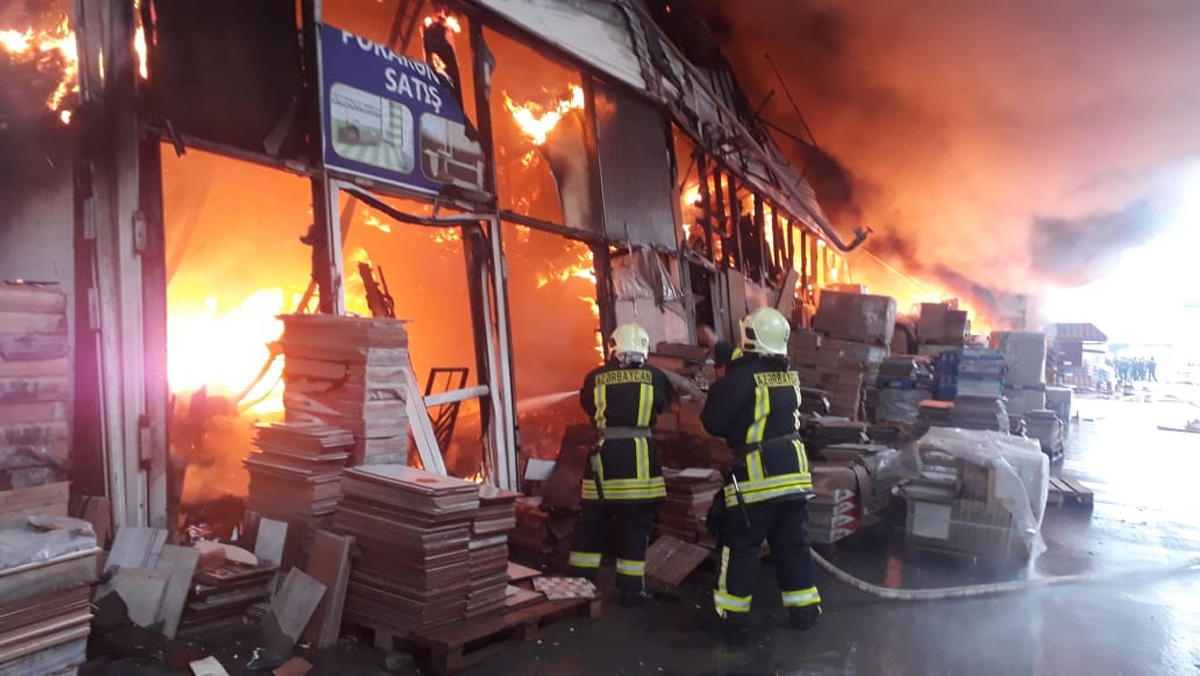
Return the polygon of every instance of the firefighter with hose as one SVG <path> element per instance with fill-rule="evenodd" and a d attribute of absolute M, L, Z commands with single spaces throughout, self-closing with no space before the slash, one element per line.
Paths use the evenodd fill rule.
<path fill-rule="evenodd" d="M 642 604 L 648 597 L 644 588 L 645 555 L 653 517 L 659 504 L 666 496 L 658 447 L 651 438 L 651 428 L 657 416 L 674 401 L 676 394 L 664 372 L 646 363 L 649 350 L 649 335 L 640 325 L 631 323 L 616 328 L 609 341 L 610 361 L 587 374 L 580 391 L 580 402 L 598 430 L 600 438 L 588 461 L 582 482 L 582 512 L 568 559 L 572 574 L 594 580 L 602 559 L 610 520 L 615 520 L 618 528 L 616 570 L 621 604 L 628 607 Z"/>
<path fill-rule="evenodd" d="M 712 527 L 720 537 L 720 573 L 713 595 L 718 627 L 727 638 L 739 639 L 746 635 L 753 590 L 758 577 L 760 549 L 764 540 L 769 543 L 783 602 L 789 614 L 789 627 L 807 630 L 821 614 L 820 596 L 814 584 L 814 567 L 808 538 L 806 504 L 813 490 L 804 446 L 799 436 L 801 391 L 797 373 L 790 369 L 786 352 L 791 327 L 782 314 L 772 308 L 758 308 L 741 321 L 740 353 L 711 387 L 700 418 L 707 433 L 724 438 L 733 450 L 733 466 L 727 471 L 725 488 L 717 494 Z"/>

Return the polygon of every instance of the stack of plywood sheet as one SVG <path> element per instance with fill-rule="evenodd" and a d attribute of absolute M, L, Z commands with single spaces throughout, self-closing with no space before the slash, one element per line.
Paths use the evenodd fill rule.
<path fill-rule="evenodd" d="M 420 392 L 410 392 L 413 386 L 404 323 L 399 320 L 320 315 L 283 315 L 284 329 L 281 344 L 284 356 L 285 406 L 288 422 L 318 422 L 351 431 L 355 440 L 350 464 L 405 463 L 408 458 L 409 417 L 406 408 L 409 396 L 420 397 Z"/>
<path fill-rule="evenodd" d="M 22 520 L 8 522 L 0 531 L 0 674 L 47 674 L 72 673 L 86 660 L 86 648 L 91 622 L 91 585 L 96 582 L 100 552 L 89 524 L 83 521 L 64 517 L 26 517 Z"/>
<path fill-rule="evenodd" d="M 464 617 L 469 620 L 499 613 L 505 609 L 508 562 L 508 534 L 516 525 L 514 502 L 519 495 L 514 492 L 500 490 L 490 485 L 481 485 L 480 490 L 480 505 L 472 518 L 468 557 L 472 573 Z"/>
<path fill-rule="evenodd" d="M 478 484 L 399 465 L 369 465 L 345 470 L 342 477 L 344 495 L 335 513 L 334 530 L 353 536 L 361 553 L 354 563 L 345 602 L 345 617 L 363 626 L 388 628 L 395 633 L 440 626 L 462 619 L 467 609 L 472 575 L 470 554 L 471 526 L 481 502 Z"/>
<path fill-rule="evenodd" d="M 289 554 L 285 560 L 295 562 L 297 549 L 302 550 L 312 532 L 330 527 L 334 509 L 341 495 L 340 474 L 356 442 L 354 437 L 346 430 L 318 423 L 277 423 L 257 425 L 255 445 L 259 451 L 250 454 L 245 463 L 250 479 L 247 508 L 262 516 L 288 522 Z"/>

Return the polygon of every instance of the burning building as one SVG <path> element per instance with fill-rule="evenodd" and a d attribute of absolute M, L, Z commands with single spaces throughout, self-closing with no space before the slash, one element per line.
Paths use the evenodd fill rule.
<path fill-rule="evenodd" d="M 766 304 L 788 308 L 848 274 L 843 255 L 865 239 L 864 231 L 841 235 L 824 215 L 811 188 L 761 129 L 730 68 L 713 43 L 689 31 L 685 8 L 635 0 L 590 3 L 586 9 L 558 0 L 221 2 L 109 0 L 38 18 L 44 39 L 23 23 L 3 30 L 3 45 L 37 73 L 58 65 L 37 95 L 37 115 L 55 126 L 10 163 L 43 153 L 54 170 L 39 174 L 37 190 L 22 190 L 0 236 L 4 277 L 59 281 L 69 298 L 72 376 L 72 459 L 81 489 L 112 498 L 116 524 L 166 524 L 177 503 L 243 492 L 250 423 L 283 413 L 277 314 L 312 312 L 370 314 L 360 263 L 387 282 L 396 316 L 409 320 L 413 366 L 427 396 L 462 407 L 445 455 L 452 472 L 515 487 L 520 456 L 554 456 L 564 429 L 579 418 L 571 397 L 582 374 L 599 360 L 600 336 L 622 322 L 638 320 L 657 341 L 692 342 L 703 325 L 728 339 L 747 308 Z M 7 113 L 1 136 L 16 133 Z"/>

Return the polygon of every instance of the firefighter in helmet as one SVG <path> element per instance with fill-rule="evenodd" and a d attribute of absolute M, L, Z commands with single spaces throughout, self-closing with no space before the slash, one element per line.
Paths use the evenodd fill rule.
<path fill-rule="evenodd" d="M 577 525 L 569 562 L 573 574 L 593 579 L 600 565 L 609 521 L 615 518 L 618 528 L 616 570 L 622 606 L 640 605 L 647 597 L 644 588 L 645 555 L 653 516 L 659 503 L 666 495 L 658 448 L 651 438 L 651 428 L 657 415 L 665 410 L 676 396 L 664 372 L 646 363 L 649 350 L 649 335 L 640 325 L 631 323 L 616 328 L 609 341 L 610 355 L 608 362 L 587 374 L 580 391 L 580 402 L 600 434 L 597 447 L 589 457 L 582 484 L 582 515 Z"/>
<path fill-rule="evenodd" d="M 806 503 L 813 487 L 804 446 L 799 437 L 801 389 L 797 373 L 790 369 L 786 351 L 791 328 L 782 314 L 772 308 L 759 308 L 741 320 L 740 355 L 735 357 L 723 376 L 712 385 L 700 418 L 707 433 L 724 438 L 733 450 L 733 465 L 727 474 L 726 484 L 715 500 L 723 500 L 724 514 L 716 518 L 721 547 L 719 579 L 712 595 L 722 629 L 736 636 L 745 630 L 758 571 L 762 541 L 768 541 L 784 603 L 789 613 L 789 626 L 804 630 L 813 624 L 821 612 L 820 597 L 813 580 L 814 572 L 807 529 Z"/>

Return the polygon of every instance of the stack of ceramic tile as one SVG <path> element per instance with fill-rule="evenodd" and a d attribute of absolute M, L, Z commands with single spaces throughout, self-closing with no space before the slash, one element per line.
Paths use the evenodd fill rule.
<path fill-rule="evenodd" d="M 472 575 L 469 586 L 466 608 L 464 612 L 466 619 L 475 619 L 502 611 L 505 607 L 508 561 L 508 534 L 516 525 L 514 502 L 520 495 L 510 491 L 503 491 L 489 485 L 482 485 L 480 489 L 480 505 L 471 522 L 471 535 L 468 558 Z"/>
<path fill-rule="evenodd" d="M 85 660 L 91 620 L 91 585 L 96 581 L 100 551 L 87 522 L 63 517 L 27 517 L 25 521 L 8 522 L 0 530 L 0 627 L 0 674 L 46 674 L 73 673 Z"/>
<path fill-rule="evenodd" d="M 325 315 L 283 315 L 284 330 L 281 342 L 284 358 L 285 406 L 288 421 L 315 421 L 350 430 L 355 438 L 350 464 L 406 463 L 407 459 L 409 426 L 406 407 L 410 379 L 406 375 L 409 363 L 406 330 L 402 321 Z"/>
<path fill-rule="evenodd" d="M 714 497 L 723 485 L 720 473 L 709 468 L 688 468 L 681 470 L 664 468 L 663 475 L 668 497 L 658 510 L 658 530 L 660 534 L 671 535 L 681 540 L 710 546 L 715 545 L 706 528 L 706 518 Z"/>
<path fill-rule="evenodd" d="M 921 346 L 920 353 L 924 356 L 934 356 L 950 349 L 959 348 L 965 345 L 970 333 L 971 324 L 967 312 L 958 310 L 954 305 L 946 303 L 922 303 L 918 326 L 918 334 Z"/>
<path fill-rule="evenodd" d="M 3 467 L 6 476 L 12 479 L 9 485 L 0 488 L 35 486 L 64 479 L 61 468 L 66 463 L 69 449 L 68 400 L 71 389 L 67 334 L 66 298 L 56 285 L 8 284 L 0 284 L 0 449 L 6 450 Z"/>
<path fill-rule="evenodd" d="M 347 469 L 342 476 L 344 496 L 335 513 L 334 530 L 354 537 L 361 554 L 355 561 L 345 602 L 345 617 L 364 626 L 384 626 L 398 632 L 436 627 L 461 619 L 467 608 L 472 574 L 470 553 L 471 525 L 480 504 L 479 485 L 458 479 L 437 475 L 401 465 L 371 465 Z"/>
<path fill-rule="evenodd" d="M 288 522 L 301 541 L 311 532 L 330 527 L 335 506 L 341 495 L 340 475 L 355 443 L 354 437 L 346 430 L 318 423 L 277 423 L 257 425 L 256 450 L 244 462 L 250 477 L 247 509 L 266 517 Z"/>

